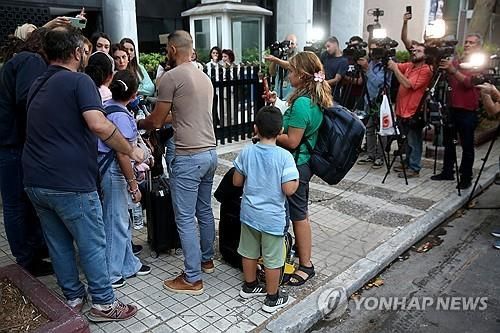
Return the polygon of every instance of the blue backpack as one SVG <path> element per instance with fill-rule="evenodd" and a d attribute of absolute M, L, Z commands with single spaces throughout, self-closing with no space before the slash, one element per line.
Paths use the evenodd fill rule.
<path fill-rule="evenodd" d="M 363 138 L 366 130 L 364 125 L 358 117 L 343 106 L 337 105 L 330 108 L 323 108 L 323 120 L 318 132 L 318 138 L 314 148 L 309 144 L 308 140 L 303 140 L 311 155 L 310 165 L 313 173 L 330 185 L 334 185 L 340 182 L 345 176 L 355 163 L 359 155 Z"/>

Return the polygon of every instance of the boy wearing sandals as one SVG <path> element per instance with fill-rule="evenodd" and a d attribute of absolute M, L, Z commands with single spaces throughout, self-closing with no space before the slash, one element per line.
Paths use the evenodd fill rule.
<path fill-rule="evenodd" d="M 256 144 L 246 146 L 234 162 L 235 170 L 233 181 L 234 186 L 244 186 L 241 207 L 241 232 L 238 252 L 242 257 L 243 271 L 245 280 L 239 295 L 244 298 L 250 298 L 256 296 L 266 296 L 262 309 L 270 313 L 287 305 L 289 297 L 279 289 L 280 268 L 284 265 L 283 247 L 286 224 L 286 211 L 285 206 L 286 196 L 292 195 L 297 190 L 299 174 L 292 155 L 286 150 L 276 145 L 276 138 L 282 131 L 283 120 L 280 110 L 273 106 L 265 106 L 256 114 L 254 129 L 260 141 Z M 263 257 L 265 269 L 266 286 L 258 282 L 256 277 L 257 259 Z"/>

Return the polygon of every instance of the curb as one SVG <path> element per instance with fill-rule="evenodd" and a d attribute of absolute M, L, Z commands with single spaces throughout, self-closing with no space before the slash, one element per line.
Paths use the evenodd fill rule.
<path fill-rule="evenodd" d="M 358 290 L 409 248 L 452 215 L 467 203 L 471 190 L 462 191 L 462 196 L 451 196 L 433 206 L 430 210 L 396 233 L 390 238 L 356 262 L 347 269 L 317 289 L 300 301 L 288 309 L 266 325 L 262 332 L 304 332 L 328 315 L 328 320 L 334 319 L 342 315 L 347 306 L 348 297 Z M 499 165 L 494 164 L 484 170 L 475 193 L 480 193 L 494 182 Z M 339 296 L 332 299 L 332 295 Z"/>

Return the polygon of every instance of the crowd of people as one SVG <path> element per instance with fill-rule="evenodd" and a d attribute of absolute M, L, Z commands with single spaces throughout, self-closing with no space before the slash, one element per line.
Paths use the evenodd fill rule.
<path fill-rule="evenodd" d="M 213 181 L 217 165 L 217 158 L 212 109 L 214 90 L 211 80 L 202 70 L 190 34 L 185 31 L 174 31 L 168 35 L 166 62 L 159 69 L 154 82 L 138 60 L 134 40 L 125 37 L 115 44 L 106 33 L 97 32 L 88 39 L 64 18 L 56 18 L 43 27 L 22 26 L 3 50 L 4 63 L 0 72 L 0 186 L 3 204 L 5 229 L 11 250 L 18 264 L 37 277 L 54 273 L 69 305 L 80 312 L 89 294 L 92 304 L 87 317 L 93 321 L 123 320 L 136 315 L 137 307 L 116 300 L 113 288 L 119 288 L 136 276 L 149 274 L 152 269 L 136 257 L 142 248 L 132 243 L 132 210 L 137 209 L 142 217 L 141 198 L 137 169 L 147 170 L 151 152 L 142 144 L 141 130 L 151 131 L 171 125 L 175 131 L 166 155 L 174 213 L 184 256 L 184 271 L 177 277 L 165 280 L 163 286 L 167 291 L 196 295 L 204 293 L 203 275 L 214 272 L 215 225 L 211 202 Z M 422 127 L 414 120 L 422 109 L 422 99 L 436 69 L 445 72 L 451 90 L 449 102 L 450 125 L 444 131 L 444 163 L 442 172 L 430 178 L 436 181 L 454 180 L 455 140 L 458 134 L 463 149 L 458 187 L 465 189 L 471 186 L 474 157 L 474 130 L 477 124 L 477 111 L 480 99 L 490 114 L 500 113 L 500 93 L 492 84 L 472 85 L 471 78 L 479 69 L 463 68 L 460 64 L 481 49 L 482 37 L 472 32 L 466 36 L 462 57 L 432 65 L 426 61 L 426 44 L 408 40 L 405 31 L 407 16 L 401 36 L 410 53 L 410 62 L 383 61 L 372 54 L 377 41 L 369 41 L 369 56 L 355 60 L 363 72 L 360 80 L 347 77 L 349 59 L 342 55 L 337 37 L 329 37 L 325 43 L 325 52 L 321 57 L 310 51 L 298 52 L 296 35 L 290 34 L 286 60 L 268 54 L 271 74 L 276 75 L 276 91 L 264 96 L 269 105 L 256 112 L 254 132 L 259 142 L 244 148 L 235 161 L 234 185 L 243 187 L 241 214 L 242 229 L 238 251 L 242 257 L 244 280 L 240 293 L 242 297 L 266 296 L 262 305 L 263 311 L 272 312 L 288 304 L 288 297 L 279 287 L 280 268 L 284 263 L 282 250 L 289 219 L 292 223 L 299 266 L 286 282 L 293 287 L 303 285 L 316 274 L 312 260 L 312 233 L 309 212 L 309 183 L 312 177 L 309 146 L 315 147 L 323 117 L 322 110 L 339 103 L 345 84 L 366 87 L 353 92 L 367 115 L 367 154 L 357 162 L 379 168 L 384 164 L 384 152 L 391 141 L 378 135 L 378 108 L 381 94 L 389 94 L 391 82 L 399 83 L 395 104 L 397 123 L 405 138 L 405 162 L 395 167 L 401 177 L 419 177 L 421 168 L 422 148 Z M 210 51 L 209 66 L 232 66 L 236 59 L 233 51 L 215 46 Z M 157 96 L 152 113 L 138 120 L 131 107 L 139 96 Z M 266 286 L 256 280 L 256 264 L 261 255 L 266 269 Z M 79 266 L 86 275 L 87 287 L 79 280 Z M 352 104 L 353 100 L 343 98 L 343 102 Z"/>

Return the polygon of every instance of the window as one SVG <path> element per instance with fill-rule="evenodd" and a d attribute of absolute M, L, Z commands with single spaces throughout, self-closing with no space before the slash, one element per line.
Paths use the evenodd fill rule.
<path fill-rule="evenodd" d="M 233 50 L 237 58 L 238 59 L 244 61 L 259 61 L 261 57 L 261 47 L 262 43 L 261 38 L 262 34 L 261 27 L 261 18 L 257 17 L 234 17 L 232 20 L 232 40 Z"/>
<path fill-rule="evenodd" d="M 210 19 L 208 18 L 206 19 L 200 19 L 194 21 L 194 27 L 195 31 L 194 34 L 195 43 L 198 55 L 204 54 L 208 54 L 211 47 L 210 42 Z"/>

